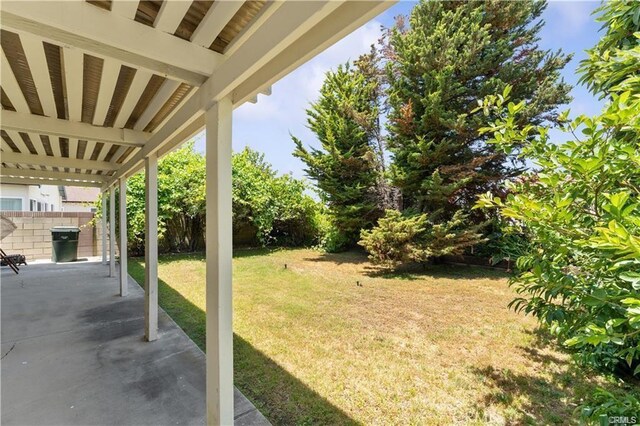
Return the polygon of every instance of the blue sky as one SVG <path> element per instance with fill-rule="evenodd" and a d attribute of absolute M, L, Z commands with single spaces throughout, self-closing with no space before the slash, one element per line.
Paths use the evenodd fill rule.
<path fill-rule="evenodd" d="M 265 158 L 279 173 L 289 173 L 298 178 L 304 177 L 303 163 L 291 155 L 294 148 L 290 133 L 299 138 L 306 144 L 313 146 L 318 144 L 314 134 L 307 128 L 305 110 L 310 102 L 316 99 L 326 71 L 336 68 L 339 64 L 356 58 L 369 50 L 370 45 L 377 41 L 381 33 L 381 26 L 389 27 L 393 24 L 395 16 L 408 14 L 414 3 L 406 1 L 399 3 L 274 84 L 270 96 L 259 95 L 257 104 L 245 104 L 235 110 L 233 120 L 233 150 L 238 151 L 248 146 L 265 154 Z M 540 48 L 554 50 L 561 49 L 566 53 L 573 53 L 574 57 L 563 72 L 564 80 L 575 86 L 572 92 L 574 99 L 568 107 L 573 115 L 598 113 L 602 105 L 587 90 L 577 85 L 576 68 L 581 60 L 585 58 L 584 50 L 594 46 L 598 40 L 600 24 L 595 22 L 591 12 L 601 3 L 580 1 L 551 1 L 542 18 L 546 23 L 540 35 Z M 204 134 L 196 136 L 196 149 L 204 151 Z"/>

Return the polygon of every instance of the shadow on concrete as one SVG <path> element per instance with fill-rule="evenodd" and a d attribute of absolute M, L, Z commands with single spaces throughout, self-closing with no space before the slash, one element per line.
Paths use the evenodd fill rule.
<path fill-rule="evenodd" d="M 240 336 L 234 333 L 234 384 L 273 425 L 312 424 L 349 425 L 358 424 L 344 412 L 291 374 Z M 159 304 L 198 346 L 205 352 L 206 332 L 206 316 L 204 311 L 185 298 L 164 281 L 159 279 Z M 136 260 L 129 263 L 129 274 L 139 283 L 144 283 L 144 267 Z M 171 262 L 165 257 L 161 263 Z"/>

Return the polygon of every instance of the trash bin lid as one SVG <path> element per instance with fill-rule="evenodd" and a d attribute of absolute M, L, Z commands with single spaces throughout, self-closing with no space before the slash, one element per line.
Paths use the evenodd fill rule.
<path fill-rule="evenodd" d="M 73 226 L 55 226 L 50 229 L 51 232 L 79 232 L 81 231 L 79 227 Z"/>

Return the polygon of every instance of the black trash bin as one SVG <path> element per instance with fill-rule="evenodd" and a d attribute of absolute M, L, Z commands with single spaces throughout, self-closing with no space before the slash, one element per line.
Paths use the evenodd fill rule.
<path fill-rule="evenodd" d="M 50 229 L 52 236 L 52 262 L 71 262 L 77 260 L 77 254 L 78 240 L 80 229 L 74 226 L 57 226 Z"/>

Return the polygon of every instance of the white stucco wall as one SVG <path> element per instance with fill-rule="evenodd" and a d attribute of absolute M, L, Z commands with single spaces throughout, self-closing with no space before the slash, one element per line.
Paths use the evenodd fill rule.
<path fill-rule="evenodd" d="M 47 211 L 61 211 L 62 205 L 62 200 L 57 186 L 49 185 L 26 185 L 4 184 L 0 184 L 0 197 L 17 198 L 22 198 L 22 211 L 30 211 L 30 200 L 43 203 L 43 212 L 44 210 L 44 202 L 48 205 Z"/>

